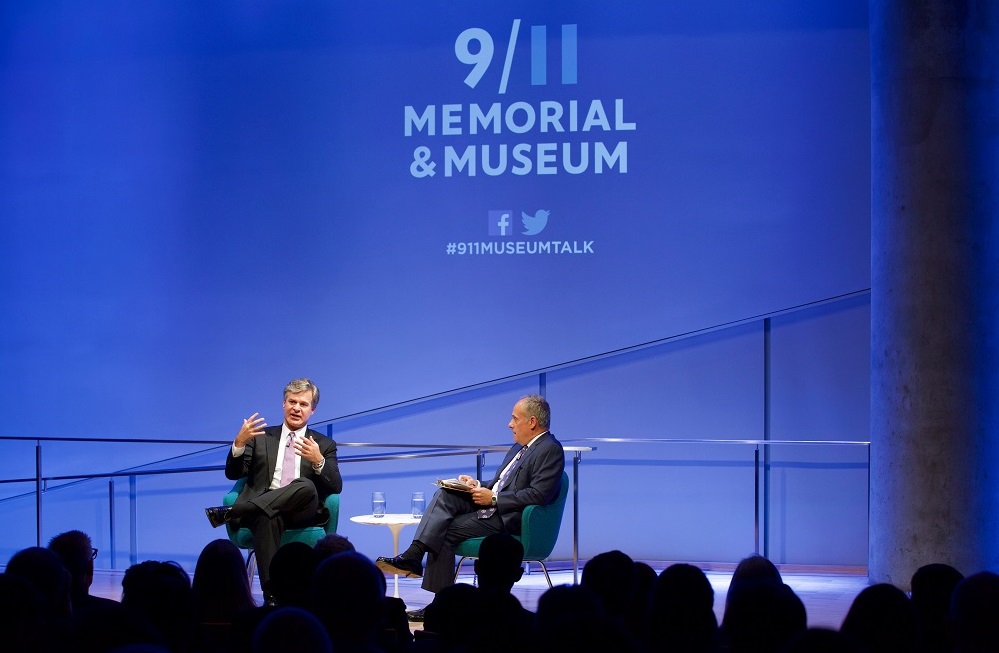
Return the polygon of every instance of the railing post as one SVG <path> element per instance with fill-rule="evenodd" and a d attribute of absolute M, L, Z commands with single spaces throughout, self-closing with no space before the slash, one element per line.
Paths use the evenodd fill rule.
<path fill-rule="evenodd" d="M 754 552 L 758 555 L 760 551 L 760 445 L 756 444 L 754 451 Z"/>
<path fill-rule="evenodd" d="M 42 493 L 43 489 L 42 484 L 42 450 L 40 442 L 36 442 L 35 455 L 36 509 L 36 546 L 42 547 Z"/>
<path fill-rule="evenodd" d="M 579 510 L 578 476 L 579 464 L 581 460 L 581 451 L 575 451 L 573 459 L 573 561 L 573 584 L 578 585 L 578 571 L 579 567 L 578 563 L 579 555 L 578 547 L 579 537 L 579 524 L 578 520 Z"/>
<path fill-rule="evenodd" d="M 116 539 L 115 520 L 114 481 L 113 477 L 108 480 L 109 502 L 109 536 L 110 540 L 109 544 L 110 562 L 111 560 L 110 569 L 116 569 L 116 552 L 115 545 Z"/>
<path fill-rule="evenodd" d="M 137 565 L 137 528 L 136 524 L 137 508 L 137 484 L 135 475 L 129 475 L 130 512 L 130 551 L 129 555 L 130 565 Z"/>

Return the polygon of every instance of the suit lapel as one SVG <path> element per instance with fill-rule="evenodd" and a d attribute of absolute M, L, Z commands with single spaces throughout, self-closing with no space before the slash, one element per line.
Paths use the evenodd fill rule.
<path fill-rule="evenodd" d="M 520 473 L 527 468 L 528 460 L 538 448 L 545 438 L 550 436 L 550 432 L 547 432 L 536 440 L 527 448 L 517 466 L 508 477 L 506 484 L 508 486 L 512 486 Z"/>
<path fill-rule="evenodd" d="M 266 458 L 270 477 L 272 477 L 275 471 L 280 441 L 281 427 L 273 427 L 266 430 L 264 434 L 264 438 L 266 450 Z"/>

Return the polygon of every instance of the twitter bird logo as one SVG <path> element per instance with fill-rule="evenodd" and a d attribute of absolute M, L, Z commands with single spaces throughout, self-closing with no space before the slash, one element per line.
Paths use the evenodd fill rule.
<path fill-rule="evenodd" d="M 550 211 L 544 210 L 537 210 L 533 216 L 522 211 L 522 223 L 525 229 L 523 235 L 533 236 L 543 231 L 547 224 Z"/>

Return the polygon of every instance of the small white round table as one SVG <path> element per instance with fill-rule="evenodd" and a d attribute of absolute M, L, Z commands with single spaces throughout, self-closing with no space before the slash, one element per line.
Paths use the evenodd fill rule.
<path fill-rule="evenodd" d="M 367 525 L 379 525 L 386 526 L 391 530 L 393 541 L 393 557 L 399 555 L 399 535 L 404 526 L 419 524 L 421 518 L 412 516 L 410 513 L 390 513 L 380 517 L 376 517 L 370 514 L 360 515 L 350 517 L 350 521 L 355 523 Z M 394 597 L 399 598 L 398 573 L 394 577 Z"/>

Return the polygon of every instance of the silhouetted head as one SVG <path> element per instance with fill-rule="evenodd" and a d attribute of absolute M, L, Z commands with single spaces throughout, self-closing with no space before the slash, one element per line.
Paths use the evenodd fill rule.
<path fill-rule="evenodd" d="M 915 607 L 920 619 L 929 618 L 938 621 L 946 618 L 949 613 L 951 598 L 954 590 L 964 577 L 962 573 L 950 565 L 939 563 L 932 563 L 920 567 L 913 575 L 911 581 L 911 599 Z"/>
<path fill-rule="evenodd" d="M 835 630 L 824 628 L 810 628 L 794 637 L 783 651 L 783 653 L 861 653 L 861 649 L 856 646 L 847 636 Z"/>
<path fill-rule="evenodd" d="M 195 600 L 188 573 L 174 561 L 146 561 L 131 566 L 126 571 L 122 580 L 122 595 L 121 604 L 136 614 L 146 618 L 163 636 L 170 648 L 175 649 L 186 647 L 192 638 L 196 621 Z"/>
<path fill-rule="evenodd" d="M 302 608 L 286 607 L 277 609 L 266 616 L 254 631 L 252 642 L 252 653 L 334 653 L 329 635 L 317 617 Z"/>
<path fill-rule="evenodd" d="M 318 553 L 306 543 L 295 541 L 281 546 L 275 553 L 270 566 L 270 574 L 267 589 L 279 606 L 293 606 L 307 608 L 310 604 L 310 589 L 313 575 L 320 561 Z"/>
<path fill-rule="evenodd" d="M 734 571 L 730 585 L 737 585 L 742 582 L 755 581 L 770 581 L 777 584 L 783 584 L 783 580 L 779 571 L 774 563 L 767 558 L 761 555 L 753 554 L 741 560 Z"/>
<path fill-rule="evenodd" d="M 630 604 L 635 586 L 635 571 L 634 562 L 629 556 L 617 550 L 597 554 L 584 564 L 580 584 L 592 590 L 602 601 L 606 612 L 610 615 L 623 616 Z"/>
<path fill-rule="evenodd" d="M 375 640 L 384 611 L 385 585 L 384 574 L 365 556 L 356 552 L 349 551 L 337 554 L 321 562 L 314 575 L 312 585 L 312 610 L 320 619 L 330 634 L 336 648 L 338 642 L 370 642 Z"/>
<path fill-rule="evenodd" d="M 199 556 L 194 573 L 192 588 L 197 598 L 202 619 L 221 620 L 229 621 L 238 613 L 254 606 L 249 580 L 242 554 L 239 548 L 228 539 L 217 539 L 206 545 Z"/>
<path fill-rule="evenodd" d="M 844 619 L 840 632 L 848 636 L 859 646 L 868 650 L 889 653 L 896 651 L 900 653 L 914 650 L 917 642 L 916 638 L 917 626 L 914 607 L 906 594 L 900 589 L 891 584 L 881 583 L 867 587 L 856 596 Z"/>
<path fill-rule="evenodd" d="M 437 592 L 432 602 L 425 608 L 424 630 L 436 633 L 446 647 L 458 644 L 465 644 L 475 640 L 482 627 L 482 603 L 479 599 L 480 589 L 467 584 L 456 584 L 444 588 Z"/>
<path fill-rule="evenodd" d="M 614 619 L 607 615 L 600 600 L 592 590 L 581 585 L 571 586 L 566 584 L 548 590 L 539 598 L 535 620 L 535 636 L 526 643 L 529 652 L 546 653 L 553 651 L 571 651 L 575 653 L 630 653 L 639 651 L 639 647 L 618 619 Z"/>
<path fill-rule="evenodd" d="M 955 653 L 993 653 L 999 640 L 999 575 L 991 572 L 978 572 L 967 577 L 954 588 L 951 604 L 951 621 L 953 625 L 954 647 Z"/>
<path fill-rule="evenodd" d="M 72 593 L 74 597 L 88 594 L 93 580 L 94 566 L 93 562 L 96 551 L 93 547 L 91 539 L 86 533 L 78 530 L 70 530 L 52 538 L 47 547 L 59 557 L 72 579 Z"/>
<path fill-rule="evenodd" d="M 479 580 L 479 586 L 485 589 L 494 590 L 502 592 L 509 592 L 515 583 L 520 580 L 523 574 L 523 565 L 524 548 L 521 542 L 509 534 L 503 533 L 488 535 L 483 541 L 479 549 L 479 556 L 474 563 L 474 568 Z"/>
<path fill-rule="evenodd" d="M 653 585 L 648 619 L 651 627 L 646 637 L 650 649 L 657 651 L 713 651 L 718 642 L 718 625 L 714 610 L 714 590 L 703 571 L 694 565 L 679 563 L 667 567 L 659 576 Z"/>
<path fill-rule="evenodd" d="M 345 536 L 335 533 L 329 533 L 316 542 L 314 548 L 320 561 L 342 552 L 356 550 L 353 544 Z"/>
<path fill-rule="evenodd" d="M 787 584 L 777 584 L 768 580 L 757 580 L 744 582 L 729 590 L 721 630 L 724 638 L 733 653 L 777 651 L 807 628 L 807 616 L 803 603 Z"/>
<path fill-rule="evenodd" d="M 5 573 L 21 577 L 33 586 L 42 600 L 46 614 L 68 618 L 72 613 L 71 590 L 71 578 L 58 555 L 48 549 L 40 547 L 29 547 L 14 554 L 8 563 Z"/>
<path fill-rule="evenodd" d="M 4 649 L 11 651 L 41 651 L 39 644 L 39 633 L 44 629 L 44 602 L 39 592 L 29 580 L 16 574 L 4 573 L 0 575 L 0 630 L 3 634 Z"/>

